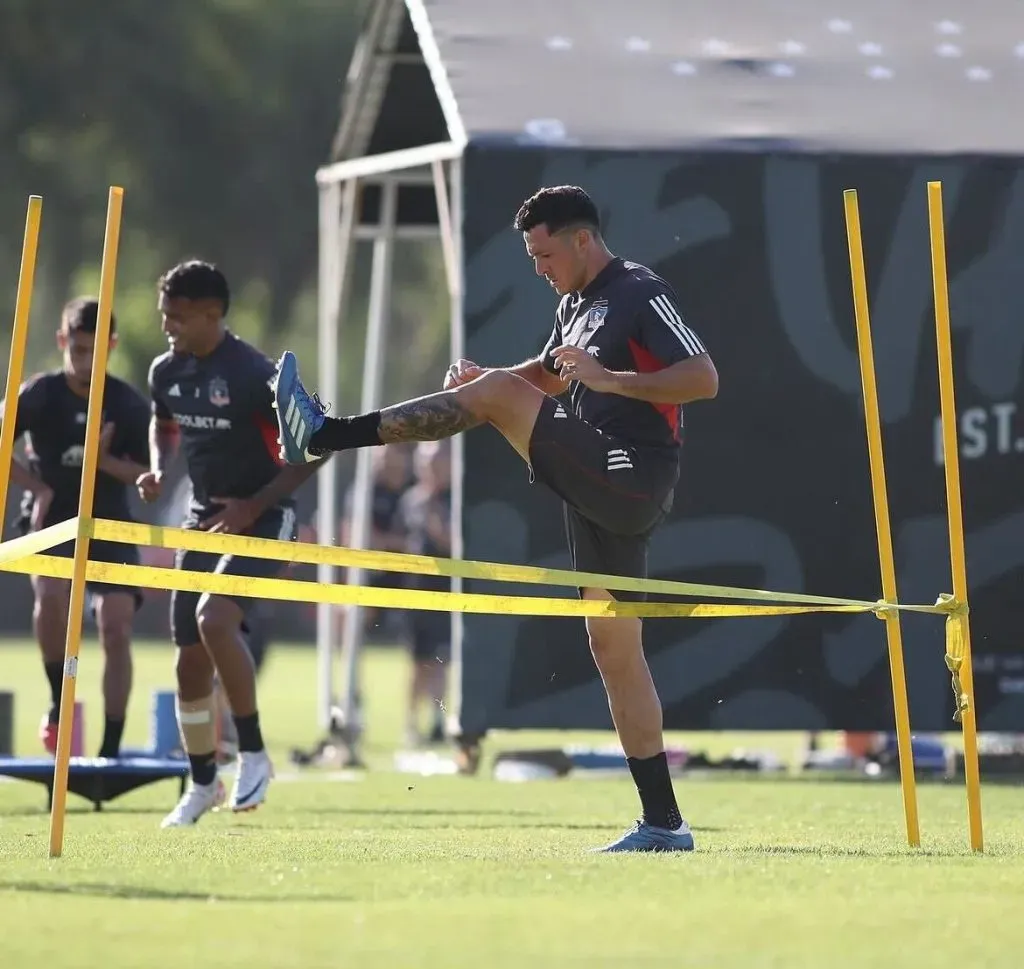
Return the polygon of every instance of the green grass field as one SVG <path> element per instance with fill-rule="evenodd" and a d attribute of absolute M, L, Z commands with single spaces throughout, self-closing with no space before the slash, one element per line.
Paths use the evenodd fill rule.
<path fill-rule="evenodd" d="M 326 771 L 298 775 L 287 761 L 287 749 L 316 742 L 313 653 L 279 650 L 270 656 L 261 686 L 264 729 L 282 775 L 263 810 L 237 818 L 220 812 L 189 831 L 160 832 L 157 824 L 178 793 L 171 781 L 125 796 L 97 815 L 86 802 L 70 796 L 63 858 L 47 860 L 48 820 L 42 787 L 21 782 L 0 784 L 0 965 L 15 967 L 247 967 L 661 967 L 855 967 L 893 964 L 938 969 L 1019 966 L 1024 958 L 1024 929 L 1018 913 L 1024 893 L 1024 797 L 1019 787 L 985 786 L 986 854 L 972 857 L 968 846 L 963 785 L 923 784 L 920 789 L 923 849 L 906 848 L 898 786 L 891 783 L 833 783 L 792 779 L 680 780 L 679 797 L 698 839 L 698 851 L 686 856 L 588 856 L 586 849 L 619 833 L 636 811 L 628 779 L 570 779 L 514 784 L 491 780 L 487 757 L 477 778 L 404 776 L 389 769 L 400 731 L 405 674 L 401 654 L 381 650 L 366 658 L 369 771 L 348 781 Z M 35 729 L 47 698 L 38 658 L 30 643 L 0 643 L 0 686 L 17 690 L 17 752 L 36 755 Z M 171 649 L 153 646 L 137 649 L 136 687 L 126 743 L 146 743 L 151 689 L 169 685 Z M 77 695 L 85 700 L 90 749 L 101 731 L 96 647 L 85 644 Z M 566 737 L 521 734 L 488 741 L 488 752 L 504 745 L 565 743 Z M 797 738 L 761 735 L 755 745 L 795 749 Z M 752 739 L 734 736 L 698 741 L 708 749 L 725 749 Z"/>

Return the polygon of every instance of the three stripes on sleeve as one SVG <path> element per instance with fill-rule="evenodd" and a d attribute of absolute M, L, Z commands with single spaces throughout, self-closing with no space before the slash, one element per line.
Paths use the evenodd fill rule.
<path fill-rule="evenodd" d="M 669 296 L 662 294 L 649 300 L 649 304 L 655 312 L 679 340 L 684 347 L 691 356 L 706 352 L 704 345 L 696 334 L 685 323 Z"/>

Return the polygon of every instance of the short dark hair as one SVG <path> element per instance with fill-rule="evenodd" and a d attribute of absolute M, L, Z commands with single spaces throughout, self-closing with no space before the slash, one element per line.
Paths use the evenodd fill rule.
<path fill-rule="evenodd" d="M 158 285 L 160 293 L 169 299 L 180 298 L 191 300 L 213 299 L 221 302 L 223 315 L 227 314 L 230 304 L 230 292 L 226 277 L 214 264 L 198 260 L 188 260 L 177 265 L 165 273 L 160 279 Z"/>
<path fill-rule="evenodd" d="M 600 217 L 595 203 L 582 187 L 571 185 L 562 185 L 542 189 L 523 202 L 514 220 L 514 229 L 525 233 L 540 225 L 545 225 L 551 235 L 572 226 L 585 226 L 600 234 Z"/>
<path fill-rule="evenodd" d="M 98 299 L 91 297 L 78 297 L 66 303 L 62 311 L 61 322 L 62 329 L 69 333 L 84 333 L 95 334 L 97 330 L 98 316 Z M 110 323 L 110 333 L 116 333 L 116 322 L 113 312 L 111 312 Z"/>

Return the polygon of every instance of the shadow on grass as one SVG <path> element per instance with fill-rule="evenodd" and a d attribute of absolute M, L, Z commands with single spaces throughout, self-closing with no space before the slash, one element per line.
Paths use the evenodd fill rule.
<path fill-rule="evenodd" d="M 520 817 L 542 817 L 544 812 L 536 810 L 510 809 L 460 809 L 403 807 L 399 808 L 379 807 L 305 806 L 294 810 L 293 814 L 312 815 L 346 815 L 380 817 L 414 817 L 437 816 L 462 817 L 477 816 L 496 816 L 513 818 Z"/>
<path fill-rule="evenodd" d="M 356 900 L 355 896 L 337 893 L 268 895 L 247 895 L 227 893 L 163 889 L 141 886 L 98 883 L 80 883 L 72 885 L 41 882 L 0 880 L 0 892 L 19 892 L 49 895 L 80 896 L 117 899 L 171 901 L 195 901 L 225 903 L 281 903 L 340 902 Z"/>
<path fill-rule="evenodd" d="M 65 814 L 69 817 L 108 816 L 115 815 L 119 817 L 139 816 L 140 817 L 164 816 L 170 808 L 166 807 L 155 807 L 149 808 L 112 806 L 108 804 L 99 813 L 91 806 L 68 806 Z M 50 814 L 50 809 L 44 806 L 0 810 L 0 819 L 29 818 L 48 818 Z"/>
<path fill-rule="evenodd" d="M 375 833 L 384 836 L 404 831 L 415 832 L 421 835 L 426 832 L 435 832 L 439 834 L 489 832 L 535 831 L 590 832 L 597 837 L 609 837 L 624 830 L 626 826 L 596 822 L 564 822 L 538 819 L 530 822 L 512 821 L 505 823 L 484 822 L 479 824 L 465 822 L 445 824 L 439 819 L 435 821 L 420 820 L 415 812 L 389 812 L 389 823 L 377 827 Z M 255 835 L 271 832 L 294 833 L 298 830 L 295 826 L 281 825 L 259 825 L 243 830 L 239 828 L 232 829 L 230 833 L 235 836 L 250 832 Z M 344 838 L 351 835 L 351 830 L 346 828 L 319 827 L 314 830 L 319 838 Z M 713 826 L 692 826 L 691 830 L 698 835 L 709 833 L 720 833 L 729 829 Z M 349 815 L 361 815 L 371 821 L 382 812 L 359 812 L 348 810 Z M 309 835 L 311 831 L 307 828 L 304 834 Z"/>
<path fill-rule="evenodd" d="M 939 857 L 948 858 L 966 856 L 962 849 L 925 849 L 906 846 L 880 847 L 846 847 L 834 845 L 746 845 L 744 846 L 730 846 L 722 850 L 724 854 L 743 856 L 782 856 L 836 858 L 902 858 L 913 859 L 922 857 L 935 858 Z"/>
<path fill-rule="evenodd" d="M 514 827 L 521 828 L 559 828 L 587 830 L 597 830 L 609 828 L 609 824 L 597 822 L 585 823 L 558 822 L 549 820 L 550 816 L 541 810 L 513 809 L 490 809 L 394 808 L 383 807 L 371 808 L 320 806 L 297 810 L 295 814 L 397 819 L 448 818 L 496 817 L 508 818 L 511 823 L 504 825 L 491 824 L 479 825 L 466 825 L 476 830 Z M 694 832 L 721 832 L 729 829 L 716 826 L 690 826 Z M 522 823 L 519 819 L 535 819 L 529 823 Z"/>

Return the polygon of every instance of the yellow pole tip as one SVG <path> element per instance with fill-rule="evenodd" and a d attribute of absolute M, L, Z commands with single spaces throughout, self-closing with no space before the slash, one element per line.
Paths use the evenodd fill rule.
<path fill-rule="evenodd" d="M 29 202 L 42 202 L 42 195 L 29 195 Z"/>
<path fill-rule="evenodd" d="M 116 195 L 123 195 L 124 190 L 123 187 L 117 186 L 111 186 L 110 189 L 111 192 Z"/>

